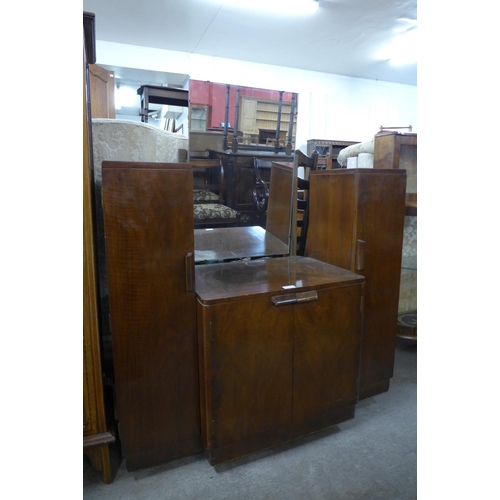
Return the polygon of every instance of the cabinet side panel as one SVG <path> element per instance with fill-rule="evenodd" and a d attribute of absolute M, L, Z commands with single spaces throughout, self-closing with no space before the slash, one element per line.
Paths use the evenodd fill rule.
<path fill-rule="evenodd" d="M 315 419 L 333 409 L 340 409 L 354 404 L 357 396 L 357 385 L 359 373 L 359 362 L 362 320 L 361 301 L 363 290 L 362 284 L 319 291 L 318 301 L 296 305 L 295 309 L 294 364 L 293 423 L 298 423 Z"/>
<path fill-rule="evenodd" d="M 212 419 L 210 369 L 210 341 L 212 326 L 211 313 L 211 309 L 197 301 L 197 323 L 199 374 L 200 400 L 201 437 L 205 450 L 212 448 Z"/>
<path fill-rule="evenodd" d="M 392 377 L 397 324 L 398 301 L 401 270 L 402 244 L 404 221 L 406 176 L 404 170 L 359 172 L 359 185 L 357 238 L 365 242 L 364 255 L 364 268 L 360 272 L 366 279 L 364 303 L 364 328 L 360 378 L 361 394 L 368 388 Z"/>
<path fill-rule="evenodd" d="M 103 167 L 103 204 L 108 272 L 111 331 L 115 368 L 118 414 L 124 457 L 140 457 L 133 466 L 150 465 L 152 459 L 162 461 L 169 458 L 161 450 L 168 450 L 173 457 L 177 442 L 186 453 L 185 441 L 200 441 L 195 292 L 187 290 L 186 267 L 186 255 L 194 252 L 192 197 L 192 174 L 190 169 L 140 168 L 126 167 L 116 169 L 116 164 L 111 168 Z"/>

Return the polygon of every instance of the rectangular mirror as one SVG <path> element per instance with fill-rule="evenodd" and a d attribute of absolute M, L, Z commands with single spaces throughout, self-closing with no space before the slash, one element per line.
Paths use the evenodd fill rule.
<path fill-rule="evenodd" d="M 208 153 L 209 157 L 221 159 L 224 168 L 225 186 L 224 204 L 240 213 L 238 227 L 250 227 L 259 226 L 266 230 L 267 222 L 267 200 L 271 176 L 271 169 L 273 162 L 292 163 L 295 144 L 298 97 L 296 93 L 283 91 L 240 86 L 189 79 L 189 159 Z M 286 203 L 290 203 L 293 194 L 289 192 L 286 196 Z"/>

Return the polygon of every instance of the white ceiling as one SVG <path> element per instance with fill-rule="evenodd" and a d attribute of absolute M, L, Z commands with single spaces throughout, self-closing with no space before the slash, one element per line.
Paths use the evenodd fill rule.
<path fill-rule="evenodd" d="M 241 60 L 411 85 L 417 85 L 417 63 L 394 67 L 380 54 L 398 35 L 413 28 L 415 24 L 404 20 L 417 21 L 417 0 L 319 0 L 319 10 L 313 14 L 298 16 L 266 13 L 234 7 L 222 0 L 83 0 L 83 10 L 96 14 L 96 39 L 101 40 Z M 151 78 L 167 78 L 158 82 L 181 86 L 182 82 L 173 82 L 174 75 L 151 73 Z M 186 75 L 179 75 L 176 80 L 182 80 Z M 153 85 L 157 81 L 147 81 Z"/>

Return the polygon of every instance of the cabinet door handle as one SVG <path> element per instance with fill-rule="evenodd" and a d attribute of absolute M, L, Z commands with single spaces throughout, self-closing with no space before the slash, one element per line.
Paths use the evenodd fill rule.
<path fill-rule="evenodd" d="M 274 305 L 279 306 L 313 301 L 318 299 L 318 295 L 316 291 L 308 291 L 306 292 L 299 292 L 294 294 L 290 294 L 277 296 L 272 297 L 272 301 Z"/>
<path fill-rule="evenodd" d="M 191 251 L 185 255 L 185 268 L 186 288 L 186 292 L 190 292 L 194 291 L 194 255 Z"/>
<path fill-rule="evenodd" d="M 356 250 L 355 267 L 355 271 L 358 272 L 363 270 L 365 266 L 365 250 L 366 242 L 363 240 L 358 239 L 356 242 Z"/>

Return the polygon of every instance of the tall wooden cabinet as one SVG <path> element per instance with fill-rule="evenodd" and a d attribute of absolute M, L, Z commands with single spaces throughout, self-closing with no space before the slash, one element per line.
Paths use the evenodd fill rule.
<path fill-rule="evenodd" d="M 102 193 L 107 263 L 111 334 L 114 361 L 117 407 L 122 453 L 129 471 L 149 466 L 179 457 L 195 454 L 201 451 L 196 329 L 196 308 L 194 282 L 194 227 L 192 204 L 193 181 L 191 164 L 174 164 L 104 161 L 102 165 Z"/>
<path fill-rule="evenodd" d="M 405 202 L 406 170 L 356 169 L 339 169 L 335 170 L 312 171 L 310 175 L 310 219 L 306 255 L 365 276 L 364 319 L 360 373 L 359 399 L 362 399 L 388 390 L 393 371 L 401 265 Z"/>
<path fill-rule="evenodd" d="M 196 271 L 201 398 L 202 435 L 210 463 L 215 464 L 240 457 L 322 429 L 353 417 L 357 391 L 362 313 L 363 277 L 327 264 L 303 257 L 284 257 L 272 259 L 197 266 Z"/>

